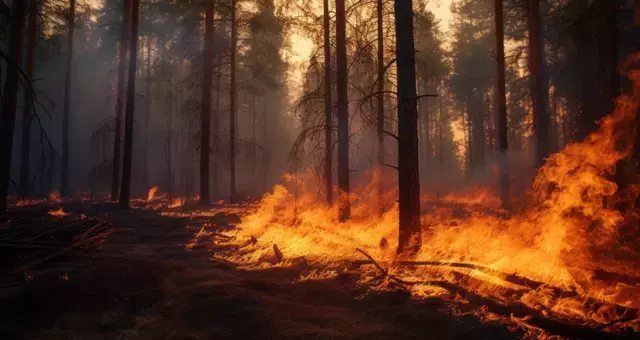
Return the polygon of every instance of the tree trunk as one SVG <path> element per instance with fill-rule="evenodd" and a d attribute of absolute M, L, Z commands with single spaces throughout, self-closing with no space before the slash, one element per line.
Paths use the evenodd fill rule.
<path fill-rule="evenodd" d="M 548 87 L 546 83 L 544 54 L 540 8 L 539 6 L 540 0 L 529 0 L 528 18 L 529 42 L 529 69 L 531 76 L 531 92 L 533 107 L 533 122 L 534 134 L 536 141 L 535 166 L 539 167 L 543 165 L 549 153 L 549 135 L 548 131 L 549 127 L 548 102 Z"/>
<path fill-rule="evenodd" d="M 210 203 L 210 153 L 211 121 L 211 95 L 213 75 L 213 32 L 214 10 L 214 4 L 213 0 L 208 0 L 205 4 L 205 34 L 204 41 L 204 70 L 202 90 L 201 124 L 200 167 L 200 204 L 206 205 Z"/>
<path fill-rule="evenodd" d="M 70 196 L 68 178 L 69 180 L 69 137 L 70 115 L 70 105 L 72 68 L 73 54 L 74 31 L 75 25 L 75 10 L 76 0 L 70 0 L 67 39 L 67 51 L 64 100 L 63 106 L 62 147 L 61 189 L 59 194 L 63 197 L 67 197 Z"/>
<path fill-rule="evenodd" d="M 395 0 L 396 53 L 397 57 L 398 95 L 398 169 L 399 191 L 399 241 L 397 253 L 406 256 L 415 255 L 421 248 L 420 199 L 419 159 L 418 140 L 418 123 L 415 62 L 415 56 L 412 0 Z"/>
<path fill-rule="evenodd" d="M 329 0 L 323 0 L 324 16 L 324 27 L 324 52 L 325 72 L 324 81 L 325 91 L 324 95 L 325 133 L 325 182 L 326 200 L 328 204 L 332 204 L 333 200 L 332 150 L 332 80 L 331 57 L 331 32 L 330 23 Z"/>
<path fill-rule="evenodd" d="M 495 13 L 497 64 L 497 81 L 498 79 L 497 93 L 498 115 L 497 120 L 499 139 L 500 163 L 500 192 L 502 207 L 507 209 L 510 205 L 510 198 L 508 162 L 507 154 L 508 148 L 508 139 L 507 135 L 508 131 L 507 121 L 506 98 L 505 71 L 504 33 L 503 16 L 503 5 L 502 0 L 495 0 Z"/>
<path fill-rule="evenodd" d="M 26 4 L 24 1 L 15 1 L 11 13 L 8 52 L 6 81 L 3 88 L 2 115 L 2 124 L 0 124 L 0 133 L 2 151 L 0 155 L 0 212 L 6 212 L 8 191 L 11 169 L 11 163 L 17 99 L 17 95 L 19 83 L 19 71 L 22 54 L 22 49 L 24 30 L 25 26 Z"/>
<path fill-rule="evenodd" d="M 151 37 L 149 34 L 147 37 L 147 45 L 146 49 L 147 55 L 146 76 L 145 102 L 145 119 L 144 138 L 143 171 L 143 181 L 145 188 L 150 187 L 149 177 L 148 158 L 148 150 L 149 128 L 151 96 Z"/>
<path fill-rule="evenodd" d="M 130 191 L 133 149 L 134 108 L 135 104 L 136 84 L 137 59 L 138 41 L 138 30 L 139 0 L 132 0 L 131 27 L 129 69 L 126 101 L 125 120 L 124 153 L 123 162 L 123 174 L 120 193 L 120 205 L 121 209 L 128 210 L 130 201 Z"/>
<path fill-rule="evenodd" d="M 266 101 L 265 99 L 263 110 L 263 150 L 262 161 L 263 183 L 263 193 L 267 193 L 267 183 L 269 171 L 269 156 L 270 154 L 268 150 L 270 150 L 269 146 L 268 123 L 267 110 Z"/>
<path fill-rule="evenodd" d="M 32 118 L 34 114 L 34 103 L 33 92 L 29 89 L 25 90 L 23 120 L 22 124 L 20 178 L 20 195 L 25 198 L 31 194 L 30 179 L 31 136 L 31 130 Z M 31 0 L 29 4 L 29 15 L 26 66 L 26 76 L 28 81 L 32 82 L 34 77 L 35 55 L 38 8 L 38 0 Z"/>
<path fill-rule="evenodd" d="M 231 61 L 230 66 L 230 114 L 229 119 L 230 129 L 229 161 L 230 171 L 230 202 L 234 203 L 236 199 L 236 175 L 235 171 L 236 165 L 236 96 L 236 69 L 237 37 L 236 8 L 236 0 L 231 0 L 231 46 L 230 57 Z"/>
<path fill-rule="evenodd" d="M 384 90 L 385 92 L 384 61 L 384 34 L 383 17 L 384 5 L 383 0 L 377 0 L 377 31 L 378 55 L 377 66 L 378 79 L 377 114 L 377 147 L 378 177 L 378 184 L 377 193 L 378 205 L 380 214 L 384 213 L 383 206 L 383 177 L 385 152 L 384 143 L 385 109 Z"/>
<path fill-rule="evenodd" d="M 252 181 L 252 187 L 251 192 L 257 192 L 256 188 L 257 166 L 257 149 L 256 145 L 257 141 L 256 134 L 257 122 L 256 99 L 255 95 L 252 99 L 251 110 L 251 121 L 252 125 L 251 144 L 251 160 L 250 165 Z"/>
<path fill-rule="evenodd" d="M 349 153 L 349 127 L 348 122 L 349 118 L 348 105 L 348 77 L 347 60 L 346 37 L 346 25 L 345 0 L 336 0 L 336 44 L 337 66 L 337 105 L 338 127 L 338 172 L 339 200 L 339 220 L 344 221 L 350 218 L 350 204 L 349 200 L 350 188 Z"/>
<path fill-rule="evenodd" d="M 126 64 L 130 25 L 131 4 L 131 0 L 123 0 L 123 11 L 122 28 L 120 41 L 118 74 L 115 113 L 115 133 L 113 149 L 111 199 L 113 201 L 117 200 L 119 192 L 121 164 L 121 141 L 122 119 L 124 108 L 124 94 L 125 72 L 125 64 Z"/>
<path fill-rule="evenodd" d="M 221 71 L 221 64 L 222 62 L 221 53 L 217 53 L 216 62 L 216 78 L 214 91 L 215 95 L 215 108 L 213 112 L 213 145 L 212 149 L 214 155 L 212 169 L 212 189 L 215 196 L 219 198 L 219 160 L 220 150 L 219 141 L 220 113 L 220 96 L 221 80 L 222 76 Z"/>

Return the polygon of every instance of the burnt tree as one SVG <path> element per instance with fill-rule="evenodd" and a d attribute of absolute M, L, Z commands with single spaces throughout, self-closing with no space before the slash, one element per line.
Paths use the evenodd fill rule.
<path fill-rule="evenodd" d="M 420 198 L 418 131 L 417 93 L 416 82 L 413 13 L 412 0 L 395 0 L 395 14 L 398 98 L 398 169 L 399 191 L 399 242 L 397 252 L 405 256 L 415 255 L 421 247 Z"/>
<path fill-rule="evenodd" d="M 66 67 L 64 95 L 63 110 L 62 137 L 62 156 L 61 179 L 60 195 L 67 198 L 70 194 L 69 183 L 69 139 L 71 95 L 72 68 L 73 64 L 73 49 L 75 22 L 75 14 L 76 0 L 70 0 L 69 5 L 69 11 L 67 33 L 67 44 Z"/>
<path fill-rule="evenodd" d="M 549 128 L 550 122 L 548 110 L 548 88 L 545 75 L 545 65 L 540 8 L 540 0 L 528 0 L 528 20 L 527 20 L 529 35 L 529 69 L 531 76 L 531 94 L 533 106 L 533 126 L 536 142 L 535 160 L 534 164 L 538 167 L 543 165 L 547 156 L 549 155 Z"/>
<path fill-rule="evenodd" d="M 377 193 L 378 204 L 380 208 L 380 213 L 382 213 L 382 196 L 383 192 L 382 183 L 382 172 L 384 168 L 384 153 L 385 155 L 384 144 L 385 106 L 384 95 L 385 88 L 384 75 L 384 58 L 383 15 L 383 0 L 377 0 L 377 39 L 378 47 L 377 68 L 378 84 L 377 107 L 377 140 L 378 144 L 377 149 L 377 155 L 379 178 Z"/>
<path fill-rule="evenodd" d="M 231 20 L 231 39 L 230 62 L 230 99 L 229 128 L 230 134 L 229 155 L 230 177 L 230 199 L 231 203 L 234 203 L 236 198 L 236 173 L 235 169 L 236 155 L 236 101 L 237 97 L 236 80 L 236 64 L 237 42 L 237 31 L 236 12 L 237 8 L 236 0 L 231 0 Z"/>
<path fill-rule="evenodd" d="M 125 125 L 123 167 L 123 173 L 120 192 L 120 200 L 119 204 L 121 209 L 128 210 L 130 205 L 130 190 L 132 166 L 134 114 L 136 83 L 135 79 L 137 68 L 138 32 L 139 0 L 132 0 L 130 44 L 129 72 L 126 98 Z"/>
<path fill-rule="evenodd" d="M 331 36 L 329 1 L 327 0 L 323 0 L 323 6 L 324 12 L 323 16 L 324 50 L 325 75 L 324 84 L 324 104 L 325 126 L 325 180 L 326 200 L 329 205 L 333 202 L 333 187 L 332 164 L 332 90 L 331 49 Z"/>
<path fill-rule="evenodd" d="M 200 172 L 200 204 L 209 204 L 210 200 L 210 150 L 211 128 L 211 99 L 213 68 L 213 36 L 214 4 L 213 0 L 208 0 L 205 4 L 205 20 L 204 49 L 203 53 L 204 61 L 201 110 Z"/>
<path fill-rule="evenodd" d="M 497 83 L 497 105 L 498 113 L 497 117 L 498 135 L 498 141 L 500 157 L 500 195 L 503 208 L 508 208 L 510 204 L 510 197 L 508 163 L 507 153 L 508 149 L 508 131 L 507 120 L 506 97 L 505 72 L 504 32 L 503 15 L 503 4 L 502 0 L 495 0 L 495 15 L 496 37 Z"/>
<path fill-rule="evenodd" d="M 338 127 L 338 172 L 339 202 L 339 217 L 340 221 L 344 221 L 350 218 L 350 204 L 349 200 L 350 186 L 349 155 L 349 131 L 348 88 L 348 73 L 347 58 L 346 35 L 346 21 L 345 0 L 336 0 L 336 47 L 337 69 L 337 105 Z"/>
<path fill-rule="evenodd" d="M 25 197 L 30 195 L 30 169 L 31 147 L 31 127 L 34 108 L 34 99 L 32 91 L 24 91 L 24 98 L 25 101 L 24 106 L 22 127 L 21 146 L 20 183 L 19 187 L 21 196 Z M 38 6 L 38 0 L 31 0 L 29 3 L 29 15 L 27 41 L 26 68 L 26 76 L 29 81 L 33 81 L 34 76 L 35 56 L 37 26 Z"/>
<path fill-rule="evenodd" d="M 24 1 L 14 1 L 11 15 L 9 33 L 8 55 L 6 59 L 7 65 L 7 72 L 3 89 L 2 112 L 2 124 L 0 124 L 1 151 L 0 156 L 0 212 L 6 211 L 8 190 L 10 180 L 11 164 L 17 97 L 19 82 L 19 74 L 20 62 L 22 55 L 22 44 L 25 26 L 26 4 Z"/>
<path fill-rule="evenodd" d="M 124 108 L 124 97 L 125 67 L 127 54 L 130 26 L 131 4 L 131 0 L 123 0 L 123 10 L 122 27 L 120 40 L 118 74 L 115 113 L 115 129 L 114 146 L 112 166 L 112 177 L 111 198 L 112 202 L 118 199 L 118 191 L 120 183 L 121 159 L 121 140 L 122 120 Z"/>

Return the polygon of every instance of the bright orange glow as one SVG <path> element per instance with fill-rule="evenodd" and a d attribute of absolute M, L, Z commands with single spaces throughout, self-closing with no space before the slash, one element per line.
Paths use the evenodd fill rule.
<path fill-rule="evenodd" d="M 640 285 L 609 277 L 640 277 L 640 271 L 633 259 L 639 255 L 634 250 L 619 244 L 623 231 L 621 227 L 625 218 L 620 211 L 603 208 L 603 200 L 616 192 L 617 188 L 611 179 L 616 163 L 630 153 L 635 135 L 635 115 L 639 107 L 639 87 L 633 95 L 618 98 L 616 110 L 600 122 L 600 129 L 587 137 L 583 142 L 568 145 L 560 152 L 550 157 L 535 179 L 527 208 L 510 213 L 498 211 L 499 201 L 489 190 L 476 190 L 449 195 L 438 201 L 423 200 L 423 247 L 415 259 L 420 265 L 409 266 L 395 262 L 398 228 L 397 191 L 391 190 L 385 193 L 383 199 L 389 209 L 380 217 L 374 184 L 356 187 L 351 195 L 352 219 L 345 223 L 339 223 L 337 206 L 327 206 L 317 192 L 316 176 L 310 173 L 297 177 L 285 176 L 285 185 L 276 185 L 228 236 L 231 244 L 243 250 L 218 255 L 248 268 L 290 265 L 301 260 L 323 269 L 314 271 L 301 278 L 305 280 L 333 276 L 354 261 L 364 259 L 355 249 L 363 250 L 403 279 L 416 282 L 449 282 L 502 303 L 517 303 L 568 321 L 594 325 L 604 324 L 625 317 L 637 315 L 640 307 Z M 440 295 L 443 288 L 426 283 L 410 285 L 409 289 L 416 296 Z M 366 264 L 361 269 L 365 283 L 379 272 Z M 637 321 L 618 322 L 610 328 L 625 327 L 640 329 Z M 492 209 L 458 209 L 459 204 L 468 207 L 480 205 Z M 483 318 L 491 319 L 499 316 L 479 310 Z M 514 323 L 526 328 L 524 319 L 512 319 Z M 206 235 L 204 226 L 195 238 Z M 285 258 L 282 262 L 274 248 L 278 249 Z M 631 73 L 631 79 L 638 80 L 638 73 Z"/>
<path fill-rule="evenodd" d="M 148 190 L 147 201 L 147 202 L 151 202 L 154 198 L 157 191 L 158 191 L 158 187 L 157 186 L 153 186 Z"/>
<path fill-rule="evenodd" d="M 65 212 L 64 212 L 63 208 L 60 208 L 56 210 L 52 210 L 48 212 L 48 215 L 52 216 L 61 217 L 68 216 L 69 214 Z"/>

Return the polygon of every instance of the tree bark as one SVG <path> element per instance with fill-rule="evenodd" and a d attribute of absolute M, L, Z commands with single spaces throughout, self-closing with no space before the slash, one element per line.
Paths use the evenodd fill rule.
<path fill-rule="evenodd" d="M 115 202 L 118 198 L 120 181 L 121 161 L 121 141 L 122 119 L 124 108 L 124 94 L 125 72 L 125 66 L 127 59 L 127 54 L 130 26 L 131 0 L 123 0 L 123 14 L 119 53 L 119 61 L 115 113 L 115 133 L 113 149 L 112 174 L 111 200 Z"/>
<path fill-rule="evenodd" d="M 378 205 L 380 214 L 384 213 L 383 204 L 383 177 L 385 152 L 384 143 L 385 108 L 384 91 L 385 91 L 384 62 L 384 38 L 383 13 L 384 9 L 383 4 L 383 0 L 377 0 L 377 32 L 378 54 L 377 67 L 378 79 L 377 114 L 377 144 L 378 178 L 378 184 L 377 193 Z"/>
<path fill-rule="evenodd" d="M 31 136 L 31 130 L 32 118 L 34 114 L 34 100 L 32 91 L 26 90 L 24 94 L 24 107 L 22 127 L 21 146 L 20 183 L 20 193 L 22 197 L 27 197 L 31 194 L 30 180 Z M 37 26 L 38 6 L 38 0 L 30 0 L 29 5 L 29 18 L 28 27 L 26 65 L 26 76 L 29 82 L 33 81 L 34 76 L 35 56 Z"/>
<path fill-rule="evenodd" d="M 213 32 L 214 10 L 214 4 L 213 0 L 208 0 L 205 4 L 205 20 L 204 53 L 204 70 L 202 90 L 201 124 L 200 167 L 200 204 L 206 205 L 210 203 L 210 143 L 211 131 L 211 97 L 213 74 Z"/>
<path fill-rule="evenodd" d="M 136 80 L 138 40 L 138 32 L 139 0 L 132 0 L 131 24 L 130 47 L 129 69 L 127 91 L 126 99 L 125 122 L 124 150 L 123 165 L 123 174 L 120 193 L 120 208 L 124 210 L 128 210 L 130 205 L 130 191 L 133 149 L 133 133 L 136 86 Z"/>
<path fill-rule="evenodd" d="M 229 120 L 230 142 L 229 146 L 230 186 L 230 202 L 235 204 L 236 196 L 236 163 L 236 99 L 237 95 L 236 90 L 236 63 L 237 43 L 236 0 L 231 0 L 231 46 L 230 57 L 231 61 L 230 68 L 230 116 Z"/>
<path fill-rule="evenodd" d="M 150 115 L 151 95 L 151 37 L 149 34 L 147 37 L 147 43 L 146 50 L 147 54 L 146 67 L 146 78 L 145 101 L 145 119 L 144 138 L 143 171 L 143 182 L 145 187 L 147 188 L 151 186 L 149 180 L 148 155 L 149 126 Z"/>
<path fill-rule="evenodd" d="M 503 5 L 502 0 L 495 0 L 495 13 L 497 64 L 497 78 L 498 82 L 497 91 L 497 95 L 498 115 L 497 120 L 499 139 L 500 163 L 500 193 L 502 208 L 510 208 L 510 193 L 509 182 L 508 159 L 507 150 L 508 152 L 508 131 L 507 120 L 506 97 L 505 72 L 504 32 L 503 15 Z"/>
<path fill-rule="evenodd" d="M 420 204 L 419 154 L 418 143 L 418 124 L 414 37 L 412 0 L 395 0 L 396 53 L 397 57 L 398 93 L 398 170 L 399 192 L 399 242 L 397 251 L 399 255 L 408 256 L 417 254 L 421 246 Z"/>
<path fill-rule="evenodd" d="M 73 57 L 73 49 L 75 22 L 75 10 L 76 0 L 70 0 L 67 38 L 67 51 L 64 100 L 63 106 L 62 147 L 61 189 L 59 194 L 63 197 L 69 197 L 70 193 L 69 182 L 69 139 L 70 117 L 70 107 L 72 67 Z"/>
<path fill-rule="evenodd" d="M 2 149 L 0 155 L 0 212 L 5 212 L 7 207 L 7 198 L 10 179 L 14 131 L 18 88 L 19 84 L 19 71 L 22 54 L 22 48 L 25 25 L 26 5 L 25 1 L 15 1 L 11 13 L 9 33 L 9 57 L 7 61 L 7 72 L 5 82 L 3 89 L 2 114 L 2 124 L 0 124 L 0 139 Z"/>
<path fill-rule="evenodd" d="M 346 23 L 345 0 L 336 0 L 336 44 L 337 66 L 337 105 L 338 127 L 338 172 L 339 200 L 339 220 L 344 221 L 350 218 L 350 204 L 349 200 L 350 188 L 349 153 L 349 127 L 348 122 L 349 118 L 348 101 L 348 77 L 347 60 L 346 37 Z"/>
<path fill-rule="evenodd" d="M 329 0 L 324 0 L 323 3 L 324 15 L 323 19 L 324 39 L 324 60 L 325 64 L 324 89 L 325 90 L 324 97 L 325 131 L 325 167 L 324 172 L 325 182 L 326 200 L 328 204 L 332 204 L 333 200 L 332 149 L 332 80 L 331 57 L 331 42 Z"/>
<path fill-rule="evenodd" d="M 219 162 L 220 148 L 219 143 L 220 109 L 221 80 L 222 76 L 221 72 L 222 54 L 217 52 L 216 65 L 217 72 L 214 91 L 215 93 L 215 108 L 213 112 L 213 145 L 212 149 L 214 155 L 212 169 L 212 189 L 215 196 L 219 198 Z"/>
<path fill-rule="evenodd" d="M 538 167 L 542 166 L 549 154 L 549 132 L 548 95 L 548 87 L 546 82 L 544 54 L 540 8 L 539 6 L 540 0 L 529 0 L 528 16 L 529 44 L 529 68 L 531 76 L 531 92 L 533 107 L 533 123 L 534 133 L 536 140 L 535 166 Z"/>

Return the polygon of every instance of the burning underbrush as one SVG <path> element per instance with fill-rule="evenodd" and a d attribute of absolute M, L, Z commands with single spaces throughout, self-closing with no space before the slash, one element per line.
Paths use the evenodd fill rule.
<path fill-rule="evenodd" d="M 221 257 L 250 269 L 276 265 L 285 266 L 301 261 L 315 269 L 300 278 L 306 280 L 330 277 L 341 271 L 358 269 L 361 273 L 363 282 L 377 289 L 387 289 L 400 284 L 417 297 L 449 294 L 478 304 L 477 312 L 487 319 L 503 308 L 507 308 L 502 317 L 533 332 L 553 328 L 540 319 L 614 332 L 628 330 L 639 331 L 640 275 L 637 236 L 628 234 L 638 222 L 637 210 L 622 214 L 619 210 L 605 208 L 603 203 L 618 191 L 611 177 L 617 162 L 630 154 L 635 136 L 635 113 L 639 107 L 637 93 L 632 97 L 621 97 L 614 112 L 601 121 L 601 127 L 582 142 L 568 145 L 560 152 L 551 156 L 536 177 L 525 209 L 506 213 L 497 209 L 497 198 L 488 191 L 467 195 L 451 194 L 438 201 L 423 200 L 423 247 L 412 261 L 396 261 L 398 222 L 397 192 L 390 190 L 384 193 L 381 201 L 385 211 L 382 215 L 375 185 L 357 187 L 351 195 L 352 219 L 342 224 L 337 219 L 339 208 L 322 203 L 311 174 L 299 178 L 287 177 L 287 184 L 275 186 L 250 213 L 244 216 L 241 223 L 227 234 L 213 237 L 234 250 L 218 253 Z"/>

